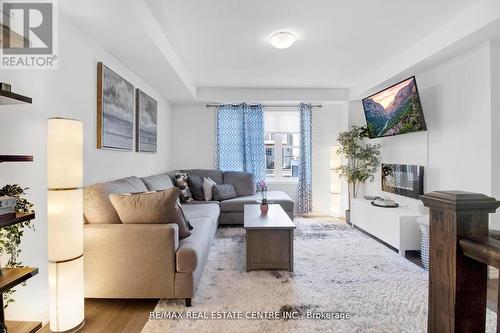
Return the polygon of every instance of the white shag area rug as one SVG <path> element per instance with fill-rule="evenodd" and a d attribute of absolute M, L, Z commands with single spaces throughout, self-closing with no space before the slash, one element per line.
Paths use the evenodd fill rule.
<path fill-rule="evenodd" d="M 371 238 L 345 224 L 308 220 L 296 220 L 295 243 L 295 264 L 293 273 L 282 271 L 245 271 L 245 230 L 240 227 L 219 227 L 191 308 L 186 308 L 183 301 L 161 300 L 156 307 L 154 315 L 164 319 L 149 319 L 142 333 L 171 332 L 341 332 L 426 332 L 427 320 L 427 299 L 428 277 L 427 272 Z M 487 332 L 495 332 L 496 315 L 488 309 Z M 345 316 L 349 319 L 307 319 L 308 315 L 329 315 L 333 317 Z M 268 318 L 276 313 L 280 315 L 279 319 Z M 265 319 L 247 319 L 253 316 L 261 316 Z M 234 317 L 230 319 L 215 319 L 222 316 Z M 286 314 L 296 319 L 282 319 Z M 204 318 L 190 319 L 187 315 Z"/>

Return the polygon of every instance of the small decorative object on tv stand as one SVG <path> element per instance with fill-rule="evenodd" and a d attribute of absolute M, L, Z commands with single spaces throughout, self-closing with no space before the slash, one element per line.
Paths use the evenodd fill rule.
<path fill-rule="evenodd" d="M 398 204 L 393 200 L 389 198 L 381 198 L 379 197 L 375 199 L 375 200 L 371 202 L 373 206 L 381 207 L 386 208 L 394 208 L 399 207 L 399 204 Z"/>

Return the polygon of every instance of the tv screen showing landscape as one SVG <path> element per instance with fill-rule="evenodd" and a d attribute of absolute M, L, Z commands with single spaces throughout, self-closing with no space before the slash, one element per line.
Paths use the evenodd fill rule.
<path fill-rule="evenodd" d="M 411 77 L 362 100 L 370 139 L 374 138 L 408 133 L 413 132 L 427 130 L 416 83 L 415 77 Z"/>

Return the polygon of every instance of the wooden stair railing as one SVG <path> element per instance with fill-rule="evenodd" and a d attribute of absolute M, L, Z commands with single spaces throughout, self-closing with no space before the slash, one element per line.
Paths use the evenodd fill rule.
<path fill-rule="evenodd" d="M 497 232 L 490 230 L 489 236 L 471 236 L 461 239 L 459 242 L 461 249 L 464 255 L 474 260 L 500 269 L 500 241 Z M 500 281 L 499 279 L 497 305 L 497 333 L 500 333 L 500 311 Z"/>
<path fill-rule="evenodd" d="M 421 196 L 424 205 L 429 207 L 430 217 L 429 269 L 428 332 L 434 333 L 469 332 L 476 333 L 485 332 L 486 313 L 487 263 L 500 263 L 500 240 L 489 237 L 488 222 L 488 215 L 495 212 L 500 205 L 499 201 L 486 195 L 460 191 L 436 191 Z"/>

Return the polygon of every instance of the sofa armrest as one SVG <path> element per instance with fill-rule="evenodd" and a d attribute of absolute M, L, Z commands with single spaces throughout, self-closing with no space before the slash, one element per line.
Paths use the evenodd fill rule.
<path fill-rule="evenodd" d="M 176 252 L 179 246 L 178 235 L 178 226 L 174 224 L 85 224 L 84 229 L 85 296 L 87 297 L 106 298 L 151 298 L 172 297 L 174 292 L 175 260 Z"/>

